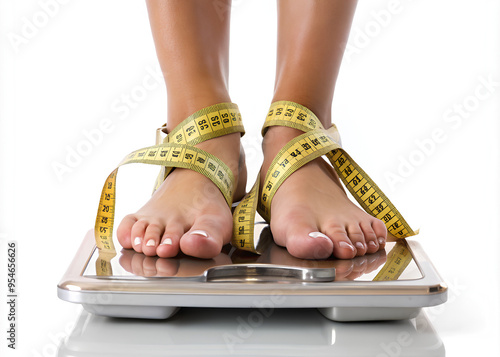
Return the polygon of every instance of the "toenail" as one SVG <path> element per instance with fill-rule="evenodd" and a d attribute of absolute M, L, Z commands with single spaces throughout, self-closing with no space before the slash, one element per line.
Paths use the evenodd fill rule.
<path fill-rule="evenodd" d="M 167 238 L 160 244 L 165 245 L 172 245 L 173 243 L 172 244 L 172 239 L 168 238 Z"/>
<path fill-rule="evenodd" d="M 191 232 L 191 234 L 200 235 L 206 237 L 204 238 L 208 238 L 208 234 L 205 232 L 201 230 L 195 230 Z"/>
<path fill-rule="evenodd" d="M 146 246 L 155 246 L 155 241 L 152 239 L 150 239 L 146 244 Z"/>
<path fill-rule="evenodd" d="M 386 244 L 385 243 L 385 239 L 381 237 L 377 239 L 379 240 L 378 241 L 380 245 Z"/>
<path fill-rule="evenodd" d="M 342 248 L 347 248 L 353 251 L 354 251 L 354 247 L 350 244 L 344 241 L 340 241 L 342 242 L 339 242 L 339 246 Z"/>
<path fill-rule="evenodd" d="M 365 247 L 363 243 L 361 242 L 356 242 L 355 245 L 358 249 L 363 250 L 365 249 Z"/>
<path fill-rule="evenodd" d="M 140 245 L 142 240 L 140 237 L 136 237 L 134 240 L 134 245 Z"/>
<path fill-rule="evenodd" d="M 329 237 L 324 234 L 320 232 L 313 232 L 309 233 L 309 235 L 311 238 L 324 238 L 329 239 Z"/>
<path fill-rule="evenodd" d="M 377 246 L 377 244 L 373 241 L 371 241 L 367 244 L 370 245 L 372 247 L 376 248 Z"/>

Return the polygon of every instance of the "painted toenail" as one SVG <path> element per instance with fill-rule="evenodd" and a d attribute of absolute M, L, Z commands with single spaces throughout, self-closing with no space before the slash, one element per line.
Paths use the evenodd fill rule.
<path fill-rule="evenodd" d="M 347 248 L 353 251 L 354 251 L 354 247 L 350 244 L 344 241 L 340 241 L 342 242 L 339 242 L 339 246 L 342 248 Z"/>
<path fill-rule="evenodd" d="M 140 245 L 142 241 L 143 240 L 139 237 L 136 237 L 134 240 L 134 245 Z"/>
<path fill-rule="evenodd" d="M 146 246 L 155 246 L 155 241 L 152 239 L 150 239 L 146 244 Z"/>
<path fill-rule="evenodd" d="M 377 248 L 377 244 L 373 241 L 371 241 L 367 244 L 372 247 Z"/>
<path fill-rule="evenodd" d="M 379 240 L 378 241 L 380 245 L 386 244 L 385 243 L 385 239 L 381 237 L 377 239 Z"/>
<path fill-rule="evenodd" d="M 172 244 L 172 239 L 168 238 L 167 238 L 160 244 L 165 245 L 172 245 L 173 243 Z"/>
<path fill-rule="evenodd" d="M 313 232 L 309 233 L 309 235 L 311 238 L 324 238 L 329 239 L 329 237 L 324 234 L 320 232 Z"/>
<path fill-rule="evenodd" d="M 358 249 L 363 250 L 365 249 L 365 247 L 363 243 L 361 242 L 356 242 L 355 245 Z"/>
<path fill-rule="evenodd" d="M 208 234 L 205 232 L 201 230 L 195 230 L 191 232 L 191 234 L 200 235 L 206 237 L 204 238 L 208 238 Z"/>

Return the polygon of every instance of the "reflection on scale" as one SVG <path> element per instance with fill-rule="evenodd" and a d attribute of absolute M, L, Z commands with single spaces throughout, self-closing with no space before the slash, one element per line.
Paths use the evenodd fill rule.
<path fill-rule="evenodd" d="M 215 267 L 239 264 L 262 264 L 311 269 L 335 269 L 335 281 L 345 281 L 349 280 L 368 281 L 407 280 L 422 278 L 422 274 L 415 263 L 404 239 L 397 242 L 387 242 L 385 250 L 348 260 L 341 260 L 333 258 L 324 260 L 307 260 L 296 258 L 289 254 L 286 249 L 276 245 L 273 241 L 268 225 L 263 222 L 261 224 L 257 223 L 255 229 L 260 229 L 259 249 L 264 254 L 258 255 L 236 249 L 227 245 L 218 256 L 212 259 L 197 259 L 180 254 L 174 258 L 167 258 L 149 257 L 129 249 L 123 249 L 116 258 L 107 260 L 104 264 L 97 251 L 93 255 L 94 264 L 90 263 L 85 272 L 85 276 L 113 277 L 113 279 L 156 278 L 178 278 L 201 277 L 208 270 Z"/>
<path fill-rule="evenodd" d="M 334 322 L 326 319 L 315 309 L 226 309 L 204 308 L 183 308 L 179 313 L 168 320 L 156 320 L 118 319 L 99 316 L 83 311 L 78 320 L 74 330 L 61 344 L 58 355 L 80 357 L 89 356 L 198 356 L 202 355 L 221 356 L 235 355 L 256 356 L 373 356 L 379 357 L 400 356 L 445 356 L 445 348 L 423 311 L 415 319 L 388 322 L 350 323 Z"/>

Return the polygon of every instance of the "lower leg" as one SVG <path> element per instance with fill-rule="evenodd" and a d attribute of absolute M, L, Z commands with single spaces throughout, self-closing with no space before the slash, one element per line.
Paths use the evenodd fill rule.
<path fill-rule="evenodd" d="M 214 104 L 231 101 L 228 91 L 229 63 L 229 41 L 230 11 L 226 12 L 224 17 L 220 17 L 212 1 L 200 0 L 147 0 L 149 17 L 157 54 L 166 84 L 168 118 L 167 127 L 168 133 L 188 116 L 201 109 Z M 212 146 L 219 146 L 221 141 L 225 141 L 231 146 L 240 145 L 240 133 L 233 133 L 217 140 L 211 140 L 198 146 L 212 153 Z M 239 172 L 244 166 L 243 155 L 237 155 L 239 160 L 233 160 L 233 155 L 227 155 L 221 154 L 225 156 L 220 158 L 235 172 L 246 177 L 246 172 Z M 235 191 L 235 196 L 241 196 L 244 192 L 244 185 L 239 185 Z M 227 9 L 231 7 L 231 0 L 223 0 Z"/>
<path fill-rule="evenodd" d="M 168 97 L 168 126 L 170 130 L 177 124 L 195 111 L 216 103 L 225 102 L 230 102 L 228 91 L 229 53 L 229 15 L 220 19 L 212 2 L 201 0 L 147 0 L 150 21 L 157 54 L 165 80 Z M 231 0 L 226 0 L 227 6 L 231 5 Z"/>
<path fill-rule="evenodd" d="M 342 189 L 337 174 L 322 159 L 318 158 L 299 169 L 287 179 L 279 189 L 274 197 L 271 209 L 271 229 L 276 242 L 286 247 L 292 255 L 305 258 L 324 258 L 333 253 L 337 258 L 350 258 L 379 250 L 384 245 L 386 234 L 385 227 L 382 222 L 368 215 L 350 202 Z M 278 5 L 278 51 L 275 90 L 273 101 L 285 100 L 297 102 L 309 108 L 318 116 L 326 129 L 331 126 L 331 108 L 335 85 L 356 5 L 356 0 L 279 0 Z M 263 176 L 277 152 L 289 141 L 303 132 L 285 127 L 272 127 L 267 131 L 263 144 L 264 155 Z M 314 179 L 314 185 L 309 184 Z"/>
<path fill-rule="evenodd" d="M 286 100 L 297 102 L 309 108 L 322 120 L 325 127 L 329 127 L 331 120 L 331 107 L 335 86 L 357 1 L 353 0 L 312 0 L 308 1 L 294 0 L 279 0 L 278 5 L 278 33 L 277 64 L 275 86 L 273 101 Z"/>

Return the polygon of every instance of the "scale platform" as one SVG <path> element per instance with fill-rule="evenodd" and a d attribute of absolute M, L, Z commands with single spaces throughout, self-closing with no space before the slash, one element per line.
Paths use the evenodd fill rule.
<path fill-rule="evenodd" d="M 267 225 L 258 222 L 255 227 L 260 236 L 260 242 L 267 242 L 263 255 L 259 256 L 227 246 L 218 256 L 210 260 L 181 256 L 170 258 L 147 257 L 132 250 L 123 249 L 113 258 L 105 275 L 99 268 L 99 252 L 96 247 L 93 230 L 86 235 L 70 266 L 58 286 L 58 296 L 63 300 L 80 304 L 88 311 L 97 315 L 130 318 L 165 319 L 171 317 L 182 307 L 239 308 L 275 309 L 280 308 L 316 308 L 328 319 L 339 321 L 398 320 L 415 318 L 422 308 L 441 304 L 447 301 L 447 287 L 417 241 L 403 240 L 387 243 L 384 250 L 350 260 L 329 259 L 325 260 L 304 260 L 293 257 L 285 249 L 274 244 Z M 378 280 L 379 272 L 395 262 L 393 251 L 402 248 L 410 254 L 394 280 Z"/>

